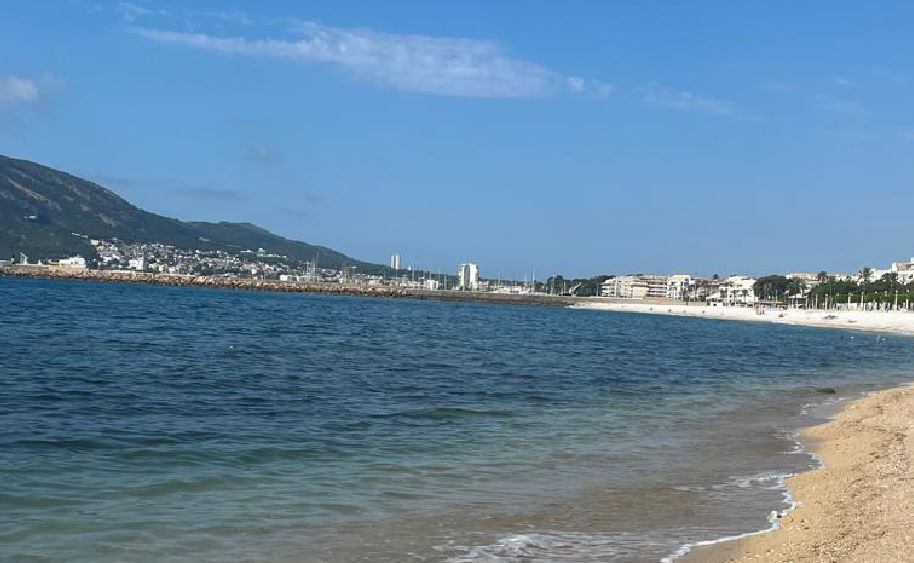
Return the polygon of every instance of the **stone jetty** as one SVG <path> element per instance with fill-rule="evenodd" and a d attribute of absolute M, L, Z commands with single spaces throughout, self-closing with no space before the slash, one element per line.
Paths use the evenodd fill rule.
<path fill-rule="evenodd" d="M 591 298 L 567 297 L 542 294 L 510 294 L 490 292 L 433 291 L 384 286 L 375 286 L 330 282 L 287 282 L 276 280 L 238 279 L 206 276 L 165 274 L 125 271 L 78 269 L 33 265 L 15 265 L 0 268 L 0 275 L 45 279 L 75 280 L 130 283 L 176 287 L 197 287 L 255 291 L 331 294 L 368 297 L 405 298 L 428 300 L 550 306 L 563 306 L 585 302 Z"/>

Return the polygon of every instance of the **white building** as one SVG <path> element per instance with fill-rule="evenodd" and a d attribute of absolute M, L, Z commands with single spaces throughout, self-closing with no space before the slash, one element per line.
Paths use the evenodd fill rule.
<path fill-rule="evenodd" d="M 459 265 L 457 270 L 458 282 L 458 289 L 468 291 L 476 291 L 479 287 L 479 278 L 478 265 L 475 263 L 465 263 Z"/>
<path fill-rule="evenodd" d="M 399 270 L 400 268 L 400 255 L 396 253 L 392 255 L 391 254 L 390 264 L 390 268 L 394 270 Z"/>
<path fill-rule="evenodd" d="M 689 275 L 685 274 L 670 275 L 667 279 L 667 297 L 670 299 L 683 301 L 691 298 L 693 292 L 694 284 L 693 278 Z"/>
<path fill-rule="evenodd" d="M 128 269 L 133 270 L 140 271 L 144 271 L 146 266 L 146 262 L 144 258 L 132 258 L 128 260 Z"/>
<path fill-rule="evenodd" d="M 437 291 L 440 285 L 439 281 L 434 279 L 425 279 L 423 284 L 423 288 L 427 290 L 433 291 Z"/>
<path fill-rule="evenodd" d="M 668 276 L 638 274 L 634 275 L 617 276 L 604 281 L 601 285 L 601 295 L 605 297 L 625 299 L 668 298 Z"/>
<path fill-rule="evenodd" d="M 76 257 L 71 257 L 60 259 L 58 263 L 59 267 L 63 268 L 72 269 L 86 269 L 86 262 L 84 258 L 79 256 L 74 256 Z"/>
<path fill-rule="evenodd" d="M 895 262 L 891 264 L 890 273 L 897 274 L 898 280 L 900 282 L 906 284 L 914 281 L 914 256 L 907 263 L 903 262 Z"/>
<path fill-rule="evenodd" d="M 738 275 L 728 277 L 726 280 L 721 282 L 719 288 L 719 298 L 721 303 L 726 306 L 750 306 L 756 304 L 756 299 L 753 286 L 756 280 L 748 276 L 743 276 Z"/>

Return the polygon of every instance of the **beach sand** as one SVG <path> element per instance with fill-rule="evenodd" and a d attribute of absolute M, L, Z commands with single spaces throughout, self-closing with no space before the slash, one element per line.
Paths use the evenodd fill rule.
<path fill-rule="evenodd" d="M 569 306 L 572 308 L 680 316 L 689 316 L 716 319 L 764 322 L 897 333 L 904 334 L 914 334 L 914 311 L 889 311 L 817 310 L 793 309 L 783 310 L 769 309 L 759 315 L 753 307 L 729 307 L 688 304 L 652 304 L 637 302 L 626 303 L 610 302 L 590 302 Z"/>
<path fill-rule="evenodd" d="M 804 431 L 804 438 L 824 464 L 821 468 L 789 478 L 787 485 L 800 506 L 778 519 L 779 527 L 773 531 L 695 549 L 680 560 L 687 563 L 702 562 L 758 561 L 775 562 L 864 562 L 882 563 L 914 561 L 914 387 L 907 386 L 875 393 L 851 403 L 830 422 Z"/>

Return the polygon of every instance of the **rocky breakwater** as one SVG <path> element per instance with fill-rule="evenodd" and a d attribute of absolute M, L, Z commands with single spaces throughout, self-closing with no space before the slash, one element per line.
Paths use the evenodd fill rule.
<path fill-rule="evenodd" d="M 133 283 L 181 287 L 206 287 L 243 290 L 302 293 L 315 293 L 383 297 L 413 297 L 412 293 L 405 289 L 388 287 L 378 287 L 349 284 L 316 282 L 312 283 L 286 282 L 271 280 L 220 278 L 207 276 L 161 274 L 141 272 L 78 269 L 23 265 L 0 268 L 0 274 L 41 279 L 59 279 Z"/>

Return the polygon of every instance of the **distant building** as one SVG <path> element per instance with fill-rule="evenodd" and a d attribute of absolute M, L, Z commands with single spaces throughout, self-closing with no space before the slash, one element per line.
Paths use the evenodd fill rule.
<path fill-rule="evenodd" d="M 58 262 L 58 266 L 62 268 L 73 269 L 86 269 L 86 262 L 84 258 L 79 256 L 74 257 L 70 257 L 61 259 Z"/>
<path fill-rule="evenodd" d="M 128 269 L 133 270 L 140 271 L 144 271 L 146 267 L 146 262 L 144 258 L 132 258 L 128 260 Z"/>
<path fill-rule="evenodd" d="M 458 289 L 468 291 L 476 291 L 479 287 L 478 265 L 475 263 L 465 263 L 459 265 L 457 273 L 458 277 Z"/>
<path fill-rule="evenodd" d="M 618 276 L 609 279 L 601 284 L 601 295 L 605 297 L 625 299 L 668 298 L 668 276 L 637 274 L 631 275 Z"/>
<path fill-rule="evenodd" d="M 427 290 L 433 291 L 437 291 L 439 289 L 440 285 L 439 281 L 434 279 L 425 279 L 423 284 L 423 288 Z"/>
<path fill-rule="evenodd" d="M 391 256 L 390 263 L 390 268 L 394 270 L 399 270 L 400 268 L 400 255 L 395 253 Z"/>
<path fill-rule="evenodd" d="M 750 306 L 756 304 L 756 298 L 754 290 L 755 279 L 748 276 L 735 275 L 728 278 L 720 283 L 719 290 L 719 299 L 721 303 L 726 306 Z"/>
<path fill-rule="evenodd" d="M 685 274 L 670 275 L 667 279 L 667 296 L 669 299 L 685 301 L 692 298 L 693 290 L 695 285 L 692 276 Z"/>
<path fill-rule="evenodd" d="M 897 274 L 898 281 L 906 284 L 914 281 L 914 256 L 907 263 L 903 262 L 896 262 L 891 264 L 889 273 Z"/>
<path fill-rule="evenodd" d="M 508 286 L 501 286 L 497 287 L 493 290 L 495 293 L 514 294 L 528 294 L 533 293 L 533 288 L 528 285 L 512 285 Z"/>

